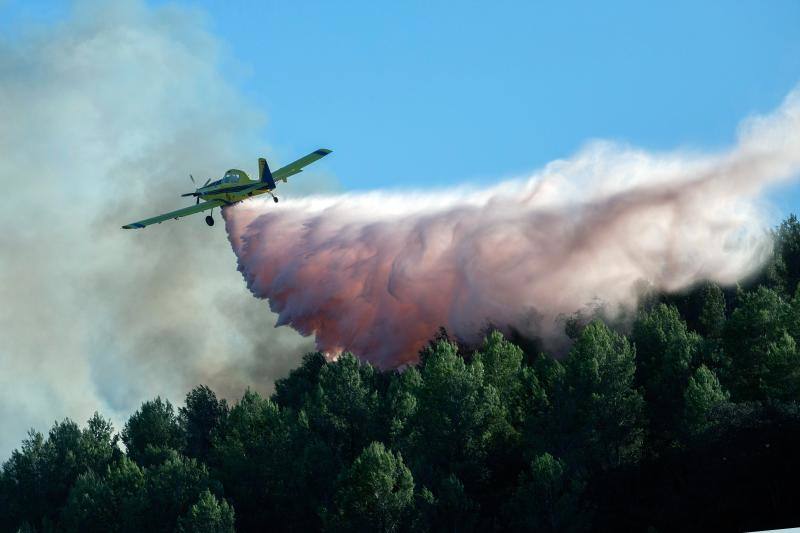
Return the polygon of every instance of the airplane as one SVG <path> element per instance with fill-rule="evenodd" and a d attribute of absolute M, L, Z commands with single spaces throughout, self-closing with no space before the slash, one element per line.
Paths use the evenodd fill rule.
<path fill-rule="evenodd" d="M 259 180 L 251 180 L 244 171 L 237 169 L 229 169 L 221 179 L 210 183 L 210 177 L 203 186 L 191 193 L 181 194 L 182 197 L 197 197 L 195 205 L 122 226 L 123 229 L 138 229 L 171 219 L 175 219 L 211 209 L 212 213 L 205 217 L 206 223 L 210 226 L 214 226 L 213 208 L 231 205 L 251 197 L 263 194 L 269 194 L 276 203 L 280 200 L 273 192 L 276 187 L 276 181 L 287 182 L 287 178 L 302 171 L 304 167 L 331 153 L 329 149 L 319 149 L 273 172 L 270 171 L 267 161 L 263 158 L 258 158 L 259 170 Z M 191 181 L 195 184 L 194 177 L 190 174 Z"/>

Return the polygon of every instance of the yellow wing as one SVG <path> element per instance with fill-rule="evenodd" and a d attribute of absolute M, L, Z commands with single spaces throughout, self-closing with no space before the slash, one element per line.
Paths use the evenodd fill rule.
<path fill-rule="evenodd" d="M 286 182 L 288 177 L 298 173 L 302 171 L 302 168 L 314 162 L 331 153 L 331 150 L 325 149 L 319 149 L 283 167 L 272 173 L 272 176 L 275 181 L 282 181 Z"/>
<path fill-rule="evenodd" d="M 205 202 L 150 218 L 122 226 L 125 229 L 136 229 L 143 228 L 149 225 L 162 222 L 171 219 L 176 219 L 224 205 L 221 201 L 214 200 Z"/>

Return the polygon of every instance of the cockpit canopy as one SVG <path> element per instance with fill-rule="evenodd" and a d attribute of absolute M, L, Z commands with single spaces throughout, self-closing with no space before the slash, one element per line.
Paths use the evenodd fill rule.
<path fill-rule="evenodd" d="M 242 180 L 248 180 L 247 175 L 243 171 L 236 169 L 229 169 L 225 174 L 220 183 L 236 183 Z"/>
<path fill-rule="evenodd" d="M 201 188 L 205 189 L 225 184 L 244 182 L 245 183 L 249 181 L 248 175 L 243 171 L 236 169 L 229 169 L 221 179 L 212 182 Z"/>

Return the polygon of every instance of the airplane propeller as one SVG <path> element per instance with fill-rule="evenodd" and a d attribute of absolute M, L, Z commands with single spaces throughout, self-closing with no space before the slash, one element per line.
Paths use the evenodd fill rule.
<path fill-rule="evenodd" d="M 195 192 L 191 193 L 182 194 L 181 196 L 196 196 L 197 198 L 196 204 L 199 203 L 199 195 L 196 190 Z M 211 178 L 210 178 L 206 180 L 206 182 L 199 188 L 202 188 L 208 185 L 208 184 L 211 180 Z M 196 183 L 194 178 L 192 174 L 190 174 L 190 179 L 196 187 Z"/>
<path fill-rule="evenodd" d="M 208 178 L 206 181 L 200 188 L 205 187 L 211 180 L 211 178 Z M 190 179 L 195 186 L 196 186 L 196 183 L 194 179 L 192 174 L 190 174 Z"/>

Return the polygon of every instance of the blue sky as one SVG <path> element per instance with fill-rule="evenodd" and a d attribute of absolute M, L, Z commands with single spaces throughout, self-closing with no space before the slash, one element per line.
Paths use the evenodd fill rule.
<path fill-rule="evenodd" d="M 208 29 L 224 43 L 229 60 L 225 66 L 233 82 L 268 116 L 263 138 L 286 157 L 320 146 L 332 148 L 336 155 L 324 163 L 346 189 L 445 186 L 465 181 L 496 180 L 532 171 L 555 158 L 569 156 L 590 138 L 616 139 L 649 149 L 720 148 L 733 142 L 737 123 L 748 114 L 772 110 L 800 79 L 800 1 L 687 2 L 466 2 L 418 1 L 396 2 L 231 2 L 206 0 L 180 3 L 204 12 Z M 63 17 L 67 4 L 6 1 L 0 4 L 0 32 L 23 20 Z M 785 211 L 800 201 L 795 191 L 776 198 Z"/>

